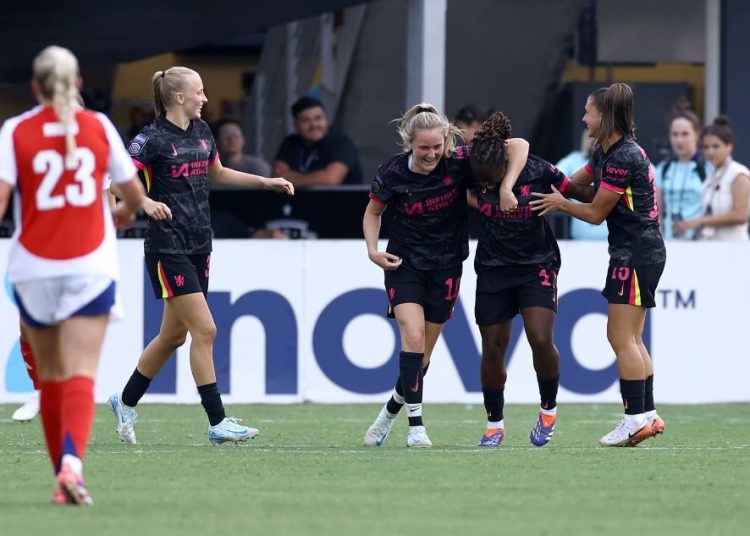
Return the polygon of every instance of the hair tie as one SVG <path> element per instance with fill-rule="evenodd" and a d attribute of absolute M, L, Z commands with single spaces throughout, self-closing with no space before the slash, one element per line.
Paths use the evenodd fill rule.
<path fill-rule="evenodd" d="M 166 73 L 166 70 L 163 70 L 160 76 L 162 78 L 164 78 Z"/>
<path fill-rule="evenodd" d="M 429 113 L 434 113 L 432 109 L 429 107 L 424 106 L 420 106 L 418 109 L 418 113 L 426 112 Z"/>

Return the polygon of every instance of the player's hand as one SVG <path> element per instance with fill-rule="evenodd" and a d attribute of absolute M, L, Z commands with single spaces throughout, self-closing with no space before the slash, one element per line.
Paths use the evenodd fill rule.
<path fill-rule="evenodd" d="M 515 211 L 518 206 L 518 202 L 516 197 L 513 193 L 511 189 L 507 189 L 502 187 L 499 190 L 499 200 L 500 210 L 504 212 L 508 212 Z"/>
<path fill-rule="evenodd" d="M 130 226 L 136 218 L 136 213 L 127 207 L 125 203 L 119 202 L 112 210 L 112 216 L 116 229 L 121 230 Z"/>
<path fill-rule="evenodd" d="M 165 203 L 153 201 L 149 198 L 145 198 L 142 207 L 148 217 L 154 220 L 172 220 L 172 214 L 170 209 Z"/>
<path fill-rule="evenodd" d="M 288 195 L 294 195 L 294 185 L 289 181 L 283 178 L 279 177 L 269 178 L 265 179 L 264 184 L 265 189 L 272 189 L 279 192 L 284 193 Z"/>
<path fill-rule="evenodd" d="M 397 256 L 387 252 L 378 251 L 374 253 L 369 255 L 370 260 L 377 265 L 385 270 L 395 270 L 400 267 L 402 263 L 402 259 Z"/>
<path fill-rule="evenodd" d="M 533 211 L 538 211 L 540 216 L 542 216 L 550 212 L 561 210 L 562 206 L 567 202 L 560 192 L 552 185 L 551 185 L 552 193 L 547 194 L 535 192 L 531 194 L 538 199 L 533 200 L 529 203 Z"/>

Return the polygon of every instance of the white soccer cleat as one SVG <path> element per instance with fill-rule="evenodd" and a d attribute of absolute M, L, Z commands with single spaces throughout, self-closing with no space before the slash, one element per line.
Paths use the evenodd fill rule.
<path fill-rule="evenodd" d="M 395 417 L 397 416 L 390 417 L 385 407 L 383 407 L 373 423 L 368 429 L 364 437 L 364 446 L 381 446 L 387 438 L 395 422 Z"/>
<path fill-rule="evenodd" d="M 40 391 L 35 391 L 34 393 L 23 405 L 16 409 L 12 416 L 12 420 L 19 422 L 27 422 L 32 420 L 39 414 L 40 408 Z"/>
<path fill-rule="evenodd" d="M 600 446 L 617 447 L 633 447 L 651 436 L 651 424 L 647 421 L 640 423 L 623 418 L 615 427 L 614 429 L 599 440 Z"/>
<path fill-rule="evenodd" d="M 430 448 L 432 445 L 431 441 L 427 435 L 426 430 L 424 426 L 410 426 L 407 438 L 407 447 L 420 448 Z"/>
<path fill-rule="evenodd" d="M 243 442 L 249 439 L 252 439 L 259 435 L 259 430 L 239 424 L 242 420 L 232 417 L 225 417 L 221 422 L 214 426 L 209 425 L 208 430 L 209 439 L 212 444 L 217 445 L 227 442 Z"/>
<path fill-rule="evenodd" d="M 134 426 L 137 420 L 137 414 L 134 409 L 128 407 L 123 404 L 118 394 L 113 394 L 109 399 L 108 403 L 109 407 L 116 417 L 117 423 L 117 427 L 116 432 L 121 442 L 132 444 L 136 444 L 136 438 L 134 430 Z"/>

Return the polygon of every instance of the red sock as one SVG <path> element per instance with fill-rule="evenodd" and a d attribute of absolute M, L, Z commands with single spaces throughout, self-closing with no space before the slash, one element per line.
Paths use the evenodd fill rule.
<path fill-rule="evenodd" d="M 87 444 L 90 437 L 94 419 L 95 408 L 94 403 L 94 382 L 93 378 L 82 376 L 75 376 L 61 383 L 61 421 L 62 443 L 62 455 L 68 454 L 73 455 L 83 460 L 85 456 Z"/>
<path fill-rule="evenodd" d="M 55 473 L 59 472 L 59 467 L 62 449 L 61 406 L 61 399 L 60 395 L 62 383 L 58 382 L 42 381 L 40 384 L 41 393 L 40 400 L 40 406 L 41 420 L 48 451 Z"/>
<path fill-rule="evenodd" d="M 22 337 L 20 337 L 20 347 L 22 356 L 25 363 L 28 374 L 33 383 L 34 389 L 39 390 L 40 388 L 40 384 L 38 379 L 34 355 L 32 351 L 30 343 Z"/>

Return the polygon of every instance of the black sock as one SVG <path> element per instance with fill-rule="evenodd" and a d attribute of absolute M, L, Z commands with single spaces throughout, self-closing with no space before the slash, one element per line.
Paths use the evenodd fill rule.
<path fill-rule="evenodd" d="M 386 408 L 388 412 L 395 415 L 402 409 L 403 403 L 397 402 L 393 395 L 386 404 Z M 401 376 L 400 374 L 396 382 L 395 388 L 395 392 L 403 398 L 403 389 L 401 380 Z"/>
<path fill-rule="evenodd" d="M 559 375 L 550 379 L 544 379 L 538 376 L 537 375 L 541 404 L 541 408 L 548 410 L 555 408 L 557 404 L 556 399 L 559 383 Z"/>
<path fill-rule="evenodd" d="M 653 391 L 653 385 L 654 377 L 652 373 L 651 375 L 646 378 L 645 385 L 645 397 L 644 408 L 645 412 L 651 411 L 655 410 L 655 405 Z"/>
<path fill-rule="evenodd" d="M 423 381 L 422 364 L 424 353 L 408 352 L 400 352 L 400 371 L 401 387 L 406 404 L 421 404 L 423 391 Z M 423 426 L 423 421 L 420 411 L 420 415 L 409 417 L 409 426 Z"/>
<path fill-rule="evenodd" d="M 136 368 L 126 384 L 122 392 L 121 399 L 122 403 L 130 407 L 135 407 L 146 392 L 151 383 L 152 379 L 146 377 L 139 372 Z"/>
<path fill-rule="evenodd" d="M 392 395 L 390 399 L 387 403 L 386 408 L 388 412 L 395 415 L 402 409 L 403 403 L 398 403 Z M 404 396 L 404 388 L 403 390 L 401 375 L 399 375 L 395 385 L 395 392 L 403 398 Z M 426 376 L 430 364 L 429 363 L 422 368 L 422 379 Z"/>
<path fill-rule="evenodd" d="M 624 380 L 620 379 L 620 388 L 626 415 L 636 415 L 645 413 L 644 409 L 645 391 L 645 386 L 646 380 Z"/>
<path fill-rule="evenodd" d="M 226 416 L 222 400 L 216 382 L 200 386 L 197 387 L 197 388 L 201 398 L 201 403 L 208 417 L 210 425 L 214 426 L 220 423 Z"/>
<path fill-rule="evenodd" d="M 403 403 L 399 403 L 393 395 L 386 404 L 386 408 L 388 412 L 394 415 L 399 413 L 403 406 Z M 401 378 L 400 374 L 395 385 L 395 392 L 403 398 L 404 396 Z M 422 378 L 424 378 L 429 368 L 429 363 L 422 368 Z"/>
<path fill-rule="evenodd" d="M 504 388 L 498 389 L 483 388 L 482 390 L 484 401 L 484 406 L 487 414 L 488 422 L 498 422 L 504 418 Z"/>

